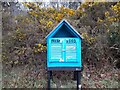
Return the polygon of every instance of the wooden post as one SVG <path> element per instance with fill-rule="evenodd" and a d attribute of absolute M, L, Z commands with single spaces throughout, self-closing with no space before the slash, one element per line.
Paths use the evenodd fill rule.
<path fill-rule="evenodd" d="M 79 87 L 81 90 L 80 84 L 81 86 L 81 81 L 80 83 L 81 79 L 81 71 L 77 71 L 77 90 L 79 90 Z"/>
<path fill-rule="evenodd" d="M 51 78 L 50 71 L 48 71 L 48 90 L 50 90 L 50 80 Z"/>
<path fill-rule="evenodd" d="M 75 80 L 76 82 L 77 78 L 77 71 L 74 71 L 73 74 L 73 80 Z"/>
<path fill-rule="evenodd" d="M 50 71 L 50 79 L 52 79 L 53 81 L 52 71 Z"/>

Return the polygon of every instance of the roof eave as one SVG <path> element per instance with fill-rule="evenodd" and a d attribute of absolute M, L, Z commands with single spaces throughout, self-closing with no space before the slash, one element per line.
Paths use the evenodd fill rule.
<path fill-rule="evenodd" d="M 52 30 L 45 38 L 47 39 L 57 28 L 64 20 L 64 19 Z"/>
<path fill-rule="evenodd" d="M 84 38 L 76 31 L 74 27 L 70 25 L 70 23 L 66 20 L 64 18 L 65 21 L 73 30 L 82 40 Z"/>
<path fill-rule="evenodd" d="M 72 27 L 66 19 L 64 19 L 51 31 L 45 38 L 47 39 L 58 27 L 61 23 L 65 21 L 73 30 L 81 39 L 85 39 L 73 28 L 73 25 Z"/>

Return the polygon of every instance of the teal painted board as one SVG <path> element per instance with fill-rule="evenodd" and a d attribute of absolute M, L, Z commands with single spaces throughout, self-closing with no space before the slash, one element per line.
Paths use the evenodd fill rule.
<path fill-rule="evenodd" d="M 76 39 L 72 38 L 73 39 L 68 38 L 67 40 L 66 38 L 66 61 L 69 62 L 77 62 L 77 43 L 79 43 L 77 39 L 76 37 Z"/>
<path fill-rule="evenodd" d="M 50 45 L 51 43 L 50 48 L 50 53 L 51 51 L 50 56 L 50 62 L 56 62 L 54 61 L 59 62 L 57 61 L 61 62 L 59 61 L 64 62 L 77 62 L 77 41 L 78 41 L 76 37 L 76 39 L 72 38 L 74 39 L 67 38 L 69 39 L 63 39 L 57 38 L 59 39 L 56 38 L 54 38 L 50 40 Z M 74 40 L 74 42 L 69 42 L 73 40 Z M 56 42 L 56 41 L 60 41 L 58 42 Z M 53 41 L 54 41 L 55 41 L 54 43 Z"/>
<path fill-rule="evenodd" d="M 62 58 L 62 51 L 61 53 L 62 50 L 62 46 L 63 48 L 61 41 L 60 43 L 60 39 L 51 39 L 50 42 L 50 62 L 59 62 L 59 59 Z"/>
<path fill-rule="evenodd" d="M 49 62 L 47 63 L 57 63 L 55 62 L 60 63 L 61 63 L 61 66 L 65 64 L 66 63 L 70 63 L 72 67 L 72 63 L 76 63 L 79 62 L 81 54 L 80 56 L 80 45 L 79 47 L 80 43 L 80 40 L 77 38 L 51 38 L 49 41 L 49 50 L 47 51 L 51 52 L 49 54 Z"/>
<path fill-rule="evenodd" d="M 46 38 L 47 38 L 47 67 L 48 69 L 52 68 L 50 69 L 56 68 L 54 69 L 59 68 L 59 69 L 62 68 L 70 68 L 68 69 L 73 68 L 71 69 L 76 68 L 74 69 L 80 68 L 82 67 L 81 50 L 81 42 L 82 38 L 79 34 L 66 20 L 62 20 L 53 31 L 50 32 Z"/>

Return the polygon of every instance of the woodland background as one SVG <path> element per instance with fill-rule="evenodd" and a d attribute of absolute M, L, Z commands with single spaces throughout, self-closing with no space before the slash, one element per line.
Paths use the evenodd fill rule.
<path fill-rule="evenodd" d="M 2 10 L 2 63 L 3 67 L 2 74 L 2 87 L 5 88 L 47 88 L 47 82 L 46 59 L 46 42 L 45 38 L 48 33 L 64 18 L 83 36 L 82 47 L 82 58 L 84 70 L 83 69 L 81 83 L 83 88 L 120 88 L 119 82 L 120 80 L 119 72 L 120 66 L 120 2 L 88 2 L 82 3 L 74 2 L 64 3 L 52 2 L 48 4 L 43 3 L 39 2 L 29 2 L 24 3 L 12 2 L 6 3 L 8 2 L 1 2 Z M 53 72 L 54 78 L 52 82 L 52 88 L 75 88 L 76 82 L 72 80 L 73 76 L 73 72 L 66 71 L 56 72 Z M 20 5 L 24 6 L 24 9 L 21 9 Z"/>

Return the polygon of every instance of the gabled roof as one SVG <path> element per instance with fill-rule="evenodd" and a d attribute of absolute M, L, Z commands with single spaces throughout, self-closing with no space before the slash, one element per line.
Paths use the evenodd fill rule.
<path fill-rule="evenodd" d="M 68 21 L 67 23 L 67 20 L 63 19 L 51 32 L 46 36 L 46 38 L 50 38 L 54 36 L 60 29 L 64 24 L 68 26 L 70 31 L 75 34 L 75 36 L 80 38 L 83 39 L 83 37 L 70 25 Z"/>

